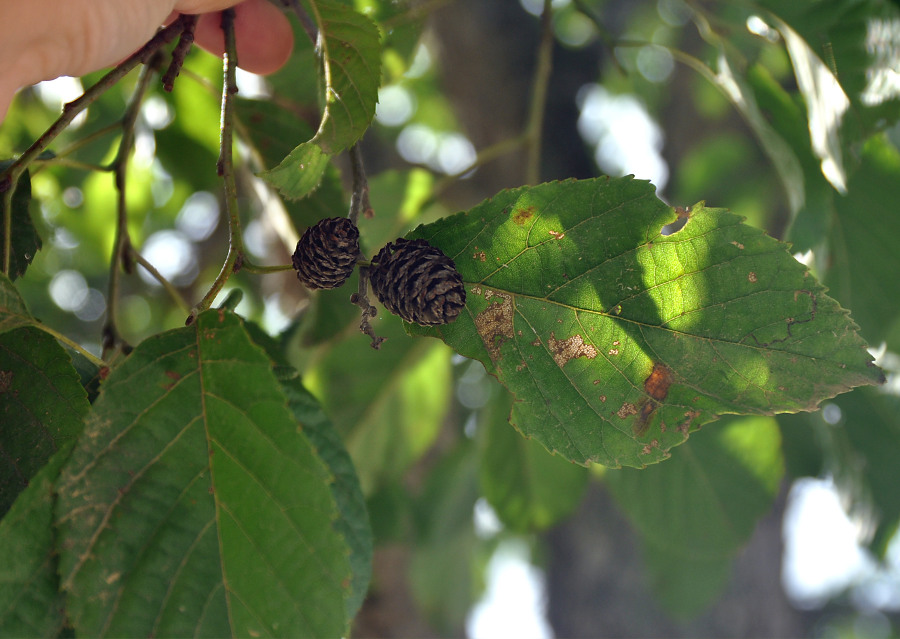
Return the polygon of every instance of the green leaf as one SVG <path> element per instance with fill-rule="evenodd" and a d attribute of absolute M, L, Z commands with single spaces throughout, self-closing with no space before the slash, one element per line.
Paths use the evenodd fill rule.
<path fill-rule="evenodd" d="M 19 179 L 11 198 L 11 249 L 9 273 L 13 280 L 23 275 L 42 244 L 41 240 L 35 228 L 30 214 L 31 194 L 31 184 L 29 171 L 25 171 Z M 5 245 L 5 223 L 0 223 L 0 256 Z M 0 197 L 0 221 L 6 216 L 5 206 L 5 192 Z M 0 174 L 13 163 L 11 159 L 0 162 Z"/>
<path fill-rule="evenodd" d="M 663 602 L 683 616 L 690 616 L 708 604 L 718 591 L 712 584 L 724 582 L 731 558 L 750 537 L 758 519 L 768 512 L 776 495 L 784 469 L 780 448 L 780 433 L 774 418 L 731 418 L 715 428 L 695 434 L 688 443 L 675 451 L 668 462 L 638 472 L 632 469 L 606 472 L 604 478 L 616 500 L 640 534 L 649 549 L 647 560 Z M 717 581 L 705 583 L 714 576 Z"/>
<path fill-rule="evenodd" d="M 874 137 L 868 141 L 862 151 L 862 160 L 858 169 L 851 174 L 846 197 L 836 199 L 832 235 L 831 266 L 825 278 L 825 282 L 836 299 L 853 310 L 854 319 L 859 323 L 863 335 L 874 344 L 888 338 L 891 325 L 900 317 L 900 300 L 896 293 L 896 283 L 889 274 L 900 273 L 900 217 L 896 213 L 896 206 L 900 198 L 900 153 L 886 138 Z M 900 344 L 891 344 L 893 350 L 900 350 Z"/>
<path fill-rule="evenodd" d="M 574 510 L 581 501 L 588 479 L 587 469 L 547 453 L 546 449 L 533 440 L 522 437 L 507 423 L 513 402 L 509 393 L 494 387 L 494 397 L 481 411 L 478 421 L 482 435 L 479 474 L 482 492 L 504 525 L 511 530 L 523 532 L 546 529 Z"/>
<path fill-rule="evenodd" d="M 317 187 L 330 157 L 352 145 L 361 138 L 373 119 L 381 77 L 381 50 L 379 29 L 369 18 L 342 4 L 329 0 L 308 0 L 308 5 L 319 29 L 319 48 L 323 93 L 323 112 L 319 127 L 313 137 L 299 146 L 275 168 L 260 175 L 289 198 L 301 198 Z"/>
<path fill-rule="evenodd" d="M 364 494 L 370 494 L 382 483 L 398 478 L 431 446 L 441 427 L 447 410 L 451 382 L 450 351 L 442 345 L 426 341 L 408 340 L 397 317 L 390 315 L 372 324 L 377 334 L 388 338 L 379 351 L 370 348 L 370 338 L 354 330 L 353 336 L 324 348 L 304 374 L 304 384 L 320 401 L 342 435 L 359 474 Z"/>
<path fill-rule="evenodd" d="M 416 229 L 409 237 L 424 238 L 453 258 L 468 290 L 466 310 L 454 324 L 436 328 L 408 327 L 411 333 L 438 336 L 462 355 L 481 361 L 516 397 L 511 420 L 522 433 L 574 462 L 641 467 L 662 460 L 693 431 L 722 414 L 771 414 L 815 409 L 820 401 L 856 386 L 884 381 L 847 314 L 788 252 L 787 246 L 742 223 L 741 218 L 725 210 L 695 206 L 683 228 L 666 236 L 662 229 L 677 219 L 676 212 L 656 198 L 651 184 L 624 177 L 542 184 L 506 191 L 468 211 Z"/>
<path fill-rule="evenodd" d="M 77 633 L 88 636 L 253 636 L 264 635 L 335 637 L 346 633 L 345 596 L 350 577 L 346 545 L 331 527 L 337 511 L 329 488 L 330 474 L 316 456 L 289 410 L 269 359 L 250 339 L 237 316 L 223 310 L 203 312 L 191 326 L 160 334 L 143 342 L 104 382 L 81 439 L 60 479 L 57 509 L 61 575 L 69 617 Z"/>
<path fill-rule="evenodd" d="M 832 406 L 827 406 L 830 421 L 825 421 L 824 410 L 807 416 L 810 424 L 825 444 L 826 453 L 833 463 L 828 469 L 834 476 L 842 494 L 849 496 L 849 508 L 866 526 L 871 535 L 866 541 L 877 557 L 884 558 L 900 523 L 900 495 L 896 489 L 896 460 L 900 452 L 900 398 L 876 389 L 859 389 L 834 400 Z"/>
<path fill-rule="evenodd" d="M 418 532 L 410 569 L 410 582 L 416 601 L 428 620 L 444 635 L 453 636 L 478 596 L 473 564 L 481 543 L 476 535 L 473 520 L 474 505 L 478 497 L 477 468 L 478 458 L 473 446 L 468 442 L 464 442 L 439 462 L 431 472 L 417 503 Z"/>
<path fill-rule="evenodd" d="M 32 325 L 35 321 L 28 310 L 24 300 L 19 293 L 15 286 L 6 275 L 0 272 L 0 333 L 22 327 Z"/>
<path fill-rule="evenodd" d="M 276 342 L 254 324 L 247 324 L 246 328 L 253 339 L 285 373 L 280 379 L 282 390 L 287 398 L 289 407 L 317 455 L 327 466 L 335 479 L 330 488 L 341 517 L 335 522 L 335 528 L 343 537 L 350 549 L 350 566 L 353 572 L 350 595 L 347 600 L 347 618 L 352 619 L 358 611 L 367 593 L 372 571 L 373 537 L 366 506 L 354 465 L 339 435 L 315 398 L 302 384 L 296 369 L 290 366 Z"/>
<path fill-rule="evenodd" d="M 0 467 L 0 516 L 7 511 L 16 497 L 62 445 L 75 439 L 82 430 L 83 420 L 90 407 L 84 389 L 68 355 L 54 338 L 34 327 L 24 327 L 0 334 L 0 423 L 4 424 L 0 432 L 0 455 L 5 461 Z"/>
<path fill-rule="evenodd" d="M 64 599 L 59 587 L 58 556 L 54 544 L 53 516 L 55 499 L 54 484 L 72 449 L 71 443 L 59 450 L 32 480 L 0 523 L 0 637 L 57 637 L 65 624 Z"/>

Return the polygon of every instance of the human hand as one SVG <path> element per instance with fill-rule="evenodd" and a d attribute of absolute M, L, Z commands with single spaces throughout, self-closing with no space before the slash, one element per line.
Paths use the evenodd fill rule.
<path fill-rule="evenodd" d="M 195 32 L 195 43 L 219 56 L 224 50 L 224 40 L 220 27 L 219 10 L 234 6 L 238 61 L 241 68 L 260 74 L 270 73 L 281 67 L 289 57 L 293 46 L 292 30 L 287 19 L 279 9 L 265 0 L 0 0 L 0 22 L 4 27 L 4 34 L 0 41 L 0 122 L 4 117 L 15 92 L 21 87 L 64 75 L 79 76 L 117 63 L 130 55 L 151 38 L 159 26 L 172 21 L 180 13 L 201 14 Z"/>

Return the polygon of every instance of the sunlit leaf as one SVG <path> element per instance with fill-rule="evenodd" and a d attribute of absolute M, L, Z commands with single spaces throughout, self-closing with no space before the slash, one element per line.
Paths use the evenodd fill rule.
<path fill-rule="evenodd" d="M 746 225 L 735 214 L 697 204 L 680 230 L 665 236 L 662 229 L 679 218 L 675 211 L 657 199 L 650 184 L 628 178 L 552 183 L 506 191 L 468 211 L 419 228 L 409 236 L 425 238 L 454 259 L 468 290 L 466 311 L 453 324 L 433 329 L 410 327 L 412 333 L 437 335 L 461 354 L 478 360 L 516 395 L 511 421 L 524 433 L 572 461 L 641 467 L 663 459 L 693 431 L 722 414 L 771 414 L 815 409 L 820 401 L 856 386 L 884 381 L 847 314 L 788 252 L 787 246 Z"/>
<path fill-rule="evenodd" d="M 367 17 L 347 6 L 331 0 L 309 0 L 308 4 L 319 30 L 318 43 L 321 65 L 323 113 L 318 129 L 312 138 L 299 146 L 278 166 L 261 175 L 288 198 L 297 198 L 305 196 L 317 187 L 330 156 L 347 148 L 359 140 L 373 119 L 381 77 L 381 55 L 380 36 L 377 26 Z"/>
<path fill-rule="evenodd" d="M 0 523 L 0 635 L 7 637 L 57 637 L 65 623 L 64 599 L 59 587 L 58 563 L 53 526 L 54 484 L 72 449 L 71 442 L 56 453 L 40 472 L 36 474 Z"/>
<path fill-rule="evenodd" d="M 61 446 L 74 440 L 81 431 L 84 417 L 89 409 L 86 393 L 67 353 L 53 337 L 33 327 L 24 327 L 0 334 L 0 424 L 0 457 L 4 460 L 0 467 L 0 516 L 8 509 L 18 493 L 24 489 L 32 478 Z"/>
<path fill-rule="evenodd" d="M 329 486 L 331 475 L 313 451 L 287 406 L 268 357 L 251 341 L 237 317 L 225 311 L 207 311 L 190 326 L 146 339 L 105 381 L 82 436 L 60 480 L 57 510 L 61 576 L 70 620 L 78 633 L 88 636 L 248 636 L 271 635 L 334 637 L 346 633 L 345 596 L 350 577 L 346 546 L 331 526 L 337 514 Z"/>
<path fill-rule="evenodd" d="M 620 506 L 639 532 L 649 550 L 646 558 L 662 601 L 681 616 L 692 616 L 709 603 L 728 574 L 731 558 L 750 537 L 758 519 L 769 511 L 784 471 L 778 426 L 772 418 L 736 418 L 694 435 L 688 443 L 674 451 L 669 461 L 640 471 L 625 469 L 607 472 L 603 477 Z"/>

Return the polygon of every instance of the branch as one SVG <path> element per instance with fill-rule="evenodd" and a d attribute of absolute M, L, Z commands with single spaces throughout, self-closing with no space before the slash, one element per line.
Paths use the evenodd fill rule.
<path fill-rule="evenodd" d="M 372 218 L 374 215 L 369 195 L 369 187 L 361 153 L 358 142 L 349 149 L 349 154 L 351 162 L 351 169 L 353 184 L 348 218 L 357 226 L 360 213 L 367 218 Z"/>
<path fill-rule="evenodd" d="M 131 251 L 131 242 L 127 228 L 127 199 L 126 195 L 128 162 L 134 147 L 136 122 L 144 96 L 149 88 L 151 80 L 161 59 L 160 55 L 154 55 L 143 68 L 134 91 L 121 121 L 122 136 L 116 156 L 112 164 L 117 195 L 117 222 L 111 259 L 107 306 L 107 316 L 102 335 L 103 356 L 121 340 L 117 327 L 117 304 L 120 273 L 119 264 L 126 273 L 134 272 Z"/>
<path fill-rule="evenodd" d="M 219 175 L 223 178 L 225 193 L 225 205 L 229 223 L 229 247 L 225 262 L 207 294 L 191 311 L 185 323 L 191 325 L 199 313 L 209 308 L 231 275 L 242 267 L 244 258 L 244 251 L 239 213 L 233 158 L 233 125 L 234 117 L 233 97 L 238 91 L 235 77 L 237 61 L 234 27 L 234 9 L 227 9 L 222 12 L 222 28 L 225 39 L 225 54 L 223 60 L 223 85 L 221 103 L 220 136 L 220 152 L 216 167 Z"/>
<path fill-rule="evenodd" d="M 138 65 L 146 62 L 160 49 L 169 43 L 183 31 L 185 23 L 183 15 L 177 20 L 159 32 L 140 49 L 113 69 L 75 100 L 64 105 L 62 114 L 19 158 L 0 174 L 0 193 L 3 193 L 6 204 L 3 214 L 4 239 L 2 248 L 3 260 L 3 272 L 8 275 L 11 257 L 11 194 L 15 189 L 19 179 L 26 169 L 72 121 L 79 114 Z"/>
<path fill-rule="evenodd" d="M 178 43 L 172 52 L 172 56 L 170 64 L 162 79 L 163 89 L 168 92 L 172 92 L 174 82 L 180 71 L 183 65 L 184 61 L 192 46 L 194 41 L 194 33 L 199 17 L 198 15 L 183 15 L 184 19 L 184 29 L 181 34 Z"/>
<path fill-rule="evenodd" d="M 540 180 L 540 165 L 542 146 L 542 132 L 547 96 L 547 92 L 552 65 L 552 55 L 554 39 L 552 24 L 552 7 L 551 0 L 544 0 L 544 5 L 541 17 L 541 36 L 533 80 L 529 117 L 525 132 L 529 151 L 525 183 L 530 184 L 537 184 Z"/>
<path fill-rule="evenodd" d="M 280 0 L 281 4 L 286 8 L 293 11 L 304 30 L 314 46 L 317 44 L 318 36 L 318 30 L 315 23 L 302 6 L 298 0 Z"/>

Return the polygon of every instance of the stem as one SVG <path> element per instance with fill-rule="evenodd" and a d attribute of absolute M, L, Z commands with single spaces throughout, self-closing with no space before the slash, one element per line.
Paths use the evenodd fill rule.
<path fill-rule="evenodd" d="M 172 92 L 174 82 L 182 67 L 185 59 L 191 48 L 194 42 L 194 33 L 199 17 L 198 15 L 184 15 L 184 29 L 181 34 L 178 42 L 173 51 L 170 64 L 162 79 L 163 89 L 168 92 Z"/>
<path fill-rule="evenodd" d="M 116 156 L 112 164 L 117 195 L 117 218 L 113 249 L 111 257 L 106 320 L 103 330 L 103 349 L 104 355 L 120 341 L 117 325 L 117 303 L 120 279 L 119 264 L 126 273 L 133 272 L 133 263 L 131 259 L 131 242 L 127 228 L 127 199 L 126 195 L 128 162 L 134 147 L 136 122 L 142 102 L 152 80 L 159 57 L 155 56 L 143 68 L 134 91 L 121 121 L 122 136 Z"/>
<path fill-rule="evenodd" d="M 59 341 L 65 344 L 79 353 L 99 368 L 103 368 L 107 366 L 106 362 L 89 352 L 80 345 L 61 333 L 44 324 L 36 321 L 33 326 L 52 336 Z"/>
<path fill-rule="evenodd" d="M 298 0 L 279 0 L 284 7 L 293 11 L 304 30 L 314 46 L 317 44 L 318 36 L 318 30 L 314 21 L 302 6 Z"/>
<path fill-rule="evenodd" d="M 436 182 L 432 190 L 432 198 L 436 199 L 455 181 L 477 168 L 516 150 L 527 143 L 527 138 L 524 133 L 516 137 L 503 140 L 484 149 L 477 153 L 475 160 L 468 166 L 457 173 L 446 175 Z"/>
<path fill-rule="evenodd" d="M 186 312 L 190 310 L 190 305 L 173 284 L 169 281 L 149 262 L 139 253 L 132 248 L 134 247 L 129 247 L 129 253 L 131 258 L 151 274 L 163 287 L 177 304 Z"/>
<path fill-rule="evenodd" d="M 262 266 L 264 265 L 256 265 L 245 258 L 241 266 L 241 270 L 256 274 L 266 274 L 293 270 L 293 264 L 285 264 Z"/>
<path fill-rule="evenodd" d="M 361 152 L 358 143 L 352 146 L 349 151 L 351 163 L 351 170 L 353 182 L 351 198 L 348 217 L 354 225 L 358 225 L 359 216 L 361 212 L 367 218 L 371 218 L 375 215 L 371 205 L 369 194 L 369 187 L 365 171 Z"/>
<path fill-rule="evenodd" d="M 223 178 L 225 193 L 225 205 L 229 223 L 229 247 L 225 262 L 207 294 L 191 311 L 186 321 L 186 325 L 191 325 L 199 313 L 208 309 L 231 275 L 243 266 L 244 247 L 242 237 L 233 160 L 233 96 L 238 92 L 235 76 L 237 61 L 234 27 L 234 9 L 227 9 L 222 12 L 222 28 L 225 39 L 225 54 L 223 60 L 223 85 L 221 103 L 220 134 L 220 152 L 217 164 L 217 173 Z"/>
<path fill-rule="evenodd" d="M 529 117 L 525 133 L 529 150 L 526 172 L 526 184 L 537 184 L 540 179 L 540 165 L 542 145 L 542 128 L 546 105 L 547 92 L 552 65 L 553 38 L 552 21 L 552 7 L 551 0 L 544 0 L 544 5 L 541 17 L 541 37 L 537 55 L 537 60 L 533 80 Z"/>
<path fill-rule="evenodd" d="M 166 28 L 162 29 L 140 49 L 113 69 L 75 100 L 64 105 L 62 114 L 23 154 L 4 171 L 0 173 L 0 192 L 9 191 L 4 194 L 3 227 L 4 231 L 3 252 L 3 272 L 8 275 L 11 256 L 11 192 L 14 191 L 19 179 L 27 168 L 72 121 L 81 112 L 117 83 L 135 67 L 149 60 L 151 56 L 181 33 L 185 23 L 183 16 Z"/>

